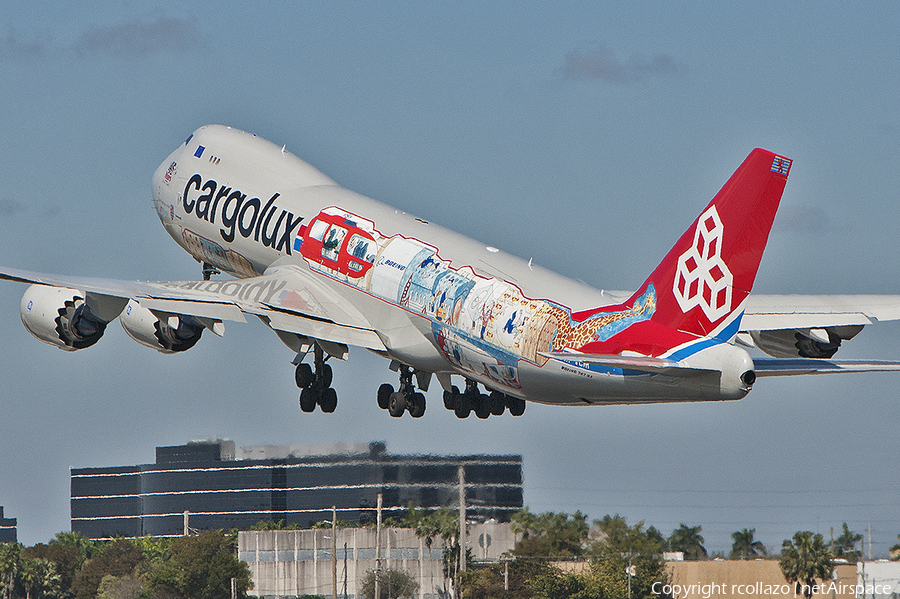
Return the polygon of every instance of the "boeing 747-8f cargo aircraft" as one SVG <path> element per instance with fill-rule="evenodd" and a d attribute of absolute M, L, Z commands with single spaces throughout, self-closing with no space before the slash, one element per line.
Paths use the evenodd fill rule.
<path fill-rule="evenodd" d="M 791 159 L 760 149 L 753 150 L 636 292 L 615 296 L 589 287 L 348 190 L 277 145 L 230 127 L 212 125 L 199 128 L 159 166 L 152 178 L 153 203 L 165 229 L 180 246 L 203 265 L 204 280 L 148 283 L 47 275 L 0 267 L 2 279 L 31 283 L 20 304 L 23 324 L 36 338 L 69 351 L 93 346 L 116 317 L 134 341 L 168 354 L 194 347 L 205 330 L 221 336 L 225 320 L 244 321 L 247 314 L 261 319 L 293 352 L 302 411 L 334 412 L 337 403 L 329 358 L 346 359 L 350 345 L 366 348 L 388 359 L 399 376 L 399 388 L 385 382 L 377 391 L 377 404 L 395 417 L 425 414 L 425 392 L 434 376 L 443 388 L 444 405 L 459 417 L 522 414 L 528 401 L 559 405 L 617 404 L 741 399 L 761 376 L 900 369 L 900 362 L 831 361 L 842 341 L 852 338 L 870 321 L 900 319 L 900 296 L 753 296 L 750 292 L 791 167 Z M 746 349 L 752 346 L 776 358 L 752 359 Z M 223 271 L 234 279 L 210 279 Z"/>

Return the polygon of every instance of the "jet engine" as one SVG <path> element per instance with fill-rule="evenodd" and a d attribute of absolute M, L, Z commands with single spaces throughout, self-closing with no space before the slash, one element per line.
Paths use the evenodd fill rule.
<path fill-rule="evenodd" d="M 205 326 L 191 316 L 151 311 L 147 308 L 140 305 L 134 300 L 130 300 L 119 318 L 125 332 L 133 339 L 143 345 L 167 354 L 184 351 L 194 346 L 199 340 Z"/>
<path fill-rule="evenodd" d="M 105 301 L 105 296 L 90 297 L 84 292 L 79 290 L 38 285 L 31 285 L 23 296 L 20 309 L 22 322 L 26 329 L 38 339 L 67 351 L 72 351 L 88 347 L 96 343 L 102 336 L 108 323 L 118 315 L 116 308 L 121 311 L 122 304 L 117 305 L 115 300 Z"/>
<path fill-rule="evenodd" d="M 789 329 L 754 331 L 749 332 L 755 346 L 766 353 L 778 358 L 795 358 L 799 357 L 810 358 L 829 359 L 837 352 L 843 340 L 850 340 L 863 329 L 863 325 L 855 325 L 808 329 Z"/>

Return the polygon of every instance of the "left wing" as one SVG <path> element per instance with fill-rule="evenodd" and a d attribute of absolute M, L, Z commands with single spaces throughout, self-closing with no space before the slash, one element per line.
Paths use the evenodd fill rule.
<path fill-rule="evenodd" d="M 85 302 L 110 316 L 104 320 L 113 320 L 130 299 L 157 315 L 184 315 L 219 324 L 224 320 L 245 322 L 244 314 L 251 314 L 261 318 L 275 330 L 336 343 L 359 346 L 384 351 L 384 344 L 370 323 L 346 298 L 303 275 L 300 268 L 295 266 L 281 266 L 259 277 L 229 280 L 155 282 L 138 282 L 96 278 L 50 275 L 0 267 L 0 279 L 78 290 L 86 294 Z M 206 325 L 220 335 L 222 330 Z"/>
<path fill-rule="evenodd" d="M 807 328 L 822 328 L 840 326 L 866 325 L 874 321 L 896 320 L 900 319 L 900 296 L 896 295 L 761 295 L 751 294 L 747 299 L 741 327 L 744 331 Z"/>
<path fill-rule="evenodd" d="M 900 296 L 894 295 L 759 295 L 751 294 L 746 301 L 737 341 L 743 345 L 757 348 L 775 357 L 782 358 L 816 358 L 829 359 L 835 354 L 843 341 L 851 339 L 862 330 L 865 325 L 881 321 L 900 320 Z"/>
<path fill-rule="evenodd" d="M 852 372 L 900 371 L 900 362 L 894 361 L 878 361 L 850 360 L 836 361 L 821 359 L 785 359 L 755 358 L 754 363 L 756 377 L 787 376 L 807 374 L 820 374 Z"/>

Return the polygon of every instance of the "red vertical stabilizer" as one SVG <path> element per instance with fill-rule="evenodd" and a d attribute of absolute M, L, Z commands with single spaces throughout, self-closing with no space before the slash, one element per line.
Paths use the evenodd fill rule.
<path fill-rule="evenodd" d="M 791 166 L 791 160 L 762 149 L 754 149 L 629 301 L 629 305 L 653 284 L 657 295 L 657 304 L 652 320 L 678 330 L 699 335 L 711 335 L 732 315 L 751 291 Z"/>

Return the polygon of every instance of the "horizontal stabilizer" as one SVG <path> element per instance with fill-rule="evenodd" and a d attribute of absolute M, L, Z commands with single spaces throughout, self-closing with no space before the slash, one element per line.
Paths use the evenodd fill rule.
<path fill-rule="evenodd" d="M 820 359 L 788 359 L 754 358 L 754 366 L 757 377 L 798 375 L 805 374 L 821 374 L 851 372 L 900 371 L 900 361 L 844 360 L 840 361 Z"/>
<path fill-rule="evenodd" d="M 683 366 L 681 362 L 667 359 L 644 356 L 632 356 L 584 354 L 573 352 L 539 352 L 540 356 L 564 362 L 573 363 L 578 362 L 628 370 L 632 370 L 653 373 L 675 375 L 684 375 L 704 373 L 711 370 Z"/>

